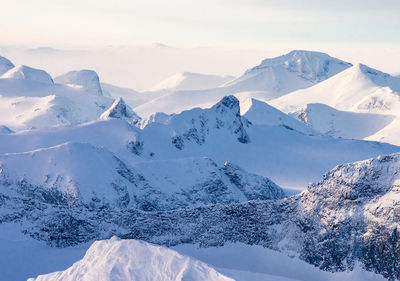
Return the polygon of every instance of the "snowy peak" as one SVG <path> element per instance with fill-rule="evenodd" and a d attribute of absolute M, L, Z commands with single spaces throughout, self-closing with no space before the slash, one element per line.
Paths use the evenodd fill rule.
<path fill-rule="evenodd" d="M 333 198 L 340 199 L 348 199 L 353 200 L 363 198 L 370 200 L 379 195 L 382 195 L 394 188 L 397 189 L 400 183 L 400 154 L 398 153 L 388 155 L 357 162 L 339 165 L 324 175 L 323 180 L 316 184 L 312 184 L 307 191 L 319 194 L 330 194 Z"/>
<path fill-rule="evenodd" d="M 24 65 L 20 65 L 11 69 L 5 73 L 0 77 L 1 78 L 20 80 L 24 80 L 46 84 L 54 84 L 53 80 L 49 74 L 43 70 L 32 68 Z"/>
<path fill-rule="evenodd" d="M 351 66 L 351 64 L 332 57 L 324 53 L 307 51 L 293 51 L 285 55 L 270 59 L 263 60 L 261 64 L 248 70 L 240 77 L 225 85 L 230 88 L 233 92 L 255 91 L 264 92 L 259 97 L 267 100 L 281 96 L 296 90 L 307 88 L 333 76 Z"/>
<path fill-rule="evenodd" d="M 183 73 L 178 73 L 164 80 L 155 86 L 150 90 L 155 91 L 161 91 L 165 90 L 174 91 L 199 90 L 214 88 L 222 85 L 227 82 L 228 82 L 235 78 L 232 76 L 228 76 L 210 75 L 188 72 L 181 72 Z"/>
<path fill-rule="evenodd" d="M 182 255 L 175 251 L 168 248 L 132 239 L 126 240 L 122 240 L 114 236 L 108 240 L 98 241 L 94 242 L 88 250 L 83 258 L 64 271 L 56 272 L 28 279 L 30 281 L 72 281 L 76 280 L 97 281 L 122 281 L 126 280 L 145 281 L 149 280 L 182 281 L 202 281 L 206 280 L 211 281 L 235 281 L 219 273 L 214 269 L 206 264 L 188 257 Z"/>
<path fill-rule="evenodd" d="M 121 97 L 116 99 L 109 109 L 104 112 L 100 117 L 100 119 L 104 120 L 112 118 L 116 118 L 125 120 L 129 122 L 132 122 L 137 123 L 140 119 L 140 118 L 124 101 Z"/>
<path fill-rule="evenodd" d="M 79 71 L 72 71 L 60 76 L 56 77 L 55 80 L 57 83 L 71 85 L 69 86 L 74 86 L 79 87 L 90 93 L 94 93 L 101 96 L 103 95 L 99 77 L 95 71 L 91 70 L 81 70 Z"/>
<path fill-rule="evenodd" d="M 315 82 L 319 82 L 326 79 L 351 66 L 353 64 L 331 57 L 324 53 L 318 52 L 299 50 L 294 50 L 287 54 L 276 58 L 263 60 L 261 64 L 247 71 L 246 74 L 262 71 L 269 68 L 273 68 L 282 66 L 291 72 L 297 73 L 303 79 Z"/>
<path fill-rule="evenodd" d="M 0 56 L 0 76 L 5 73 L 11 69 L 15 67 L 13 63 L 11 61 L 4 57 Z"/>
<path fill-rule="evenodd" d="M 307 134 L 315 134 L 317 133 L 306 125 L 301 122 L 282 112 L 266 103 L 252 98 L 250 98 L 241 102 L 241 107 L 243 116 L 251 122 L 252 124 L 257 125 L 278 126 L 282 126 L 288 129 L 295 130 Z"/>
<path fill-rule="evenodd" d="M 214 110 L 220 114 L 222 114 L 226 111 L 232 112 L 235 116 L 240 116 L 240 105 L 239 100 L 235 97 L 231 95 L 230 96 L 226 96 L 222 98 L 222 100 L 212 107 Z"/>

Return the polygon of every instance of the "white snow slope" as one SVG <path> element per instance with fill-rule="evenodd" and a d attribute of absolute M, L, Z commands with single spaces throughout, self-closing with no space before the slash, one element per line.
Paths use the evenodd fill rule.
<path fill-rule="evenodd" d="M 112 103 L 113 99 L 102 95 L 97 73 L 91 71 L 77 72 L 73 75 L 68 76 L 69 80 L 65 80 L 66 84 L 62 84 L 54 83 L 50 75 L 42 70 L 32 68 L 25 66 L 18 66 L 10 69 L 0 77 L 0 115 L 1 125 L 4 125 L 15 131 L 27 129 L 61 125 L 69 125 L 96 120 Z"/>
<path fill-rule="evenodd" d="M 240 110 L 238 100 L 233 97 L 227 97 L 210 109 L 193 109 L 177 115 L 165 116 L 159 120 L 155 119 L 146 123 L 143 129 L 136 128 L 123 120 L 114 118 L 68 127 L 46 128 L 9 134 L 0 135 L 0 153 L 19 153 L 56 146 L 68 142 L 88 143 L 96 147 L 102 147 L 106 148 L 126 164 L 135 166 L 139 164 L 153 161 L 208 157 L 214 160 L 220 167 L 227 161 L 238 165 L 248 171 L 268 177 L 281 186 L 303 188 L 311 181 L 317 181 L 324 172 L 341 163 L 351 162 L 390 153 L 400 151 L 400 147 L 373 142 L 338 139 L 321 135 L 310 135 L 293 129 L 288 126 L 274 125 L 250 125 L 247 120 L 239 115 Z"/>
<path fill-rule="evenodd" d="M 337 110 L 324 104 L 309 104 L 304 108 L 291 114 L 293 116 L 304 122 L 310 128 L 322 133 L 336 137 L 340 137 L 350 139 L 369 139 L 370 136 L 381 130 L 391 123 L 396 118 L 394 115 L 361 113 Z"/>
<path fill-rule="evenodd" d="M 219 273 L 211 267 L 197 260 L 184 256 L 170 249 L 135 240 L 121 240 L 115 237 L 108 240 L 96 241 L 88 250 L 83 259 L 75 263 L 65 271 L 56 272 L 28 279 L 30 281 L 43 281 L 47 280 L 56 281 L 73 281 L 77 280 L 96 281 L 125 281 L 132 280 L 143 281 L 148 280 L 171 281 L 202 281 L 206 280 L 211 281 L 232 281 L 234 280 Z"/>
<path fill-rule="evenodd" d="M 211 106 L 224 96 L 234 94 L 240 96 L 253 97 L 264 100 L 268 100 L 274 98 L 284 95 L 295 90 L 306 88 L 316 84 L 342 71 L 352 65 L 319 52 L 303 51 L 293 51 L 285 55 L 275 58 L 264 60 L 260 65 L 248 70 L 240 77 L 220 87 L 202 90 L 193 91 L 174 91 L 161 96 L 139 106 L 133 109 L 141 116 L 145 118 L 156 112 L 177 113 L 195 107 L 200 107 L 205 108 Z"/>
<path fill-rule="evenodd" d="M 379 71 L 361 64 L 352 67 L 312 87 L 305 89 L 296 91 L 271 101 L 270 104 L 276 107 L 287 113 L 294 113 L 301 116 L 305 112 L 309 112 L 310 119 L 319 120 L 320 125 L 314 125 L 314 129 L 319 129 L 323 132 L 331 132 L 333 135 L 348 138 L 357 138 L 387 142 L 398 145 L 400 142 L 400 122 L 399 118 L 400 114 L 400 78 Z M 315 103 L 324 104 L 341 111 L 335 111 L 322 106 L 310 105 Z M 358 113 L 370 113 L 379 114 L 382 116 L 367 114 L 356 114 Z"/>

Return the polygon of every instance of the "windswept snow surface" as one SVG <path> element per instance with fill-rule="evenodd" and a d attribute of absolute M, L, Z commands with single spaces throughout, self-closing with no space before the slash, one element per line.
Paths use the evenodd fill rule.
<path fill-rule="evenodd" d="M 208 265 L 192 258 L 182 255 L 177 252 L 167 248 L 150 244 L 145 242 L 134 240 L 121 240 L 116 237 L 107 240 L 94 242 L 85 255 L 83 259 L 75 263 L 65 271 L 56 272 L 34 278 L 28 279 L 30 281 L 43 281 L 47 280 L 56 281 L 73 281 L 77 280 L 98 281 L 158 280 L 163 281 L 182 281 L 186 280 L 195 281 L 233 281 L 233 279 L 226 277 Z"/>
<path fill-rule="evenodd" d="M 142 117 L 145 118 L 156 112 L 173 113 L 178 113 L 182 111 L 196 107 L 206 108 L 214 104 L 224 96 L 234 94 L 240 96 L 240 93 L 245 92 L 247 97 L 254 97 L 258 99 L 267 100 L 281 96 L 296 90 L 306 88 L 314 85 L 342 71 L 351 66 L 350 64 L 322 53 L 307 51 L 293 51 L 285 55 L 275 58 L 265 60 L 259 65 L 246 71 L 242 76 L 217 88 L 213 88 L 201 90 L 181 91 L 173 91 L 154 99 L 133 109 Z"/>

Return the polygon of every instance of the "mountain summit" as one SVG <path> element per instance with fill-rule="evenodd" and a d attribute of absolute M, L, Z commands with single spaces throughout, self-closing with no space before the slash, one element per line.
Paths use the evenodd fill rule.
<path fill-rule="evenodd" d="M 129 122 L 136 121 L 140 120 L 140 118 L 124 101 L 121 97 L 117 99 L 116 99 L 109 109 L 104 112 L 100 117 L 100 119 L 103 119 L 116 118 L 125 120 Z"/>
<path fill-rule="evenodd" d="M 295 50 L 287 54 L 275 58 L 263 60 L 260 65 L 254 67 L 246 71 L 242 76 L 225 85 L 235 88 L 237 92 L 242 91 L 262 91 L 270 93 L 264 98 L 270 98 L 277 97 L 295 90 L 306 88 L 333 76 L 338 73 L 352 66 L 351 64 L 330 56 L 325 53 L 299 50 Z"/>

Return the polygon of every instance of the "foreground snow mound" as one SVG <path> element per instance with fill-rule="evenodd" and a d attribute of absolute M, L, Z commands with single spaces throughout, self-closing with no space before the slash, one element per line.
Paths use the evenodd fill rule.
<path fill-rule="evenodd" d="M 15 67 L 13 63 L 11 61 L 4 57 L 0 56 L 0 76 L 5 73 L 11 69 Z"/>
<path fill-rule="evenodd" d="M 206 89 L 215 88 L 221 85 L 234 79 L 234 76 L 229 76 L 209 75 L 196 73 L 186 72 L 178 73 L 166 79 L 158 84 L 152 88 L 152 91 L 171 91 L 194 90 L 202 90 Z"/>
<path fill-rule="evenodd" d="M 101 120 L 103 120 L 111 118 L 115 118 L 122 119 L 128 122 L 132 122 L 137 123 L 140 119 L 140 118 L 125 102 L 121 97 L 118 97 L 114 102 L 109 109 L 104 112 L 100 117 Z"/>
<path fill-rule="evenodd" d="M 28 281 L 73 281 L 77 280 L 94 281 L 127 281 L 132 280 L 139 281 L 143 280 L 176 281 L 202 281 L 206 280 L 211 281 L 233 281 L 233 279 L 224 276 L 208 265 L 197 260 L 182 255 L 173 250 L 160 246 L 153 245 L 145 242 L 134 240 L 122 240 L 115 237 L 108 240 L 94 242 L 88 250 L 82 260 L 78 261 L 66 270 L 36 277 L 28 279 Z"/>
<path fill-rule="evenodd" d="M 82 88 L 84 90 L 87 92 L 96 94 L 101 96 L 103 95 L 99 77 L 95 71 L 91 70 L 81 70 L 79 71 L 71 71 L 63 75 L 59 76 L 55 78 L 55 82 L 62 84 L 65 84 Z"/>
<path fill-rule="evenodd" d="M 53 80 L 49 74 L 43 70 L 32 68 L 24 65 L 20 65 L 11 69 L 2 75 L 0 78 L 7 79 L 25 80 L 29 81 L 42 83 L 45 84 L 54 84 Z"/>

